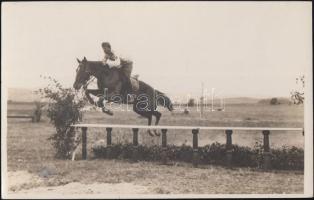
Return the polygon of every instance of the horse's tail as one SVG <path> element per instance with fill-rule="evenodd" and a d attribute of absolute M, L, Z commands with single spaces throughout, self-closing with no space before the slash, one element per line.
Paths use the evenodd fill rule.
<path fill-rule="evenodd" d="M 155 90 L 156 93 L 157 105 L 160 105 L 167 108 L 169 111 L 173 111 L 174 110 L 173 105 L 169 97 L 165 96 L 167 95 L 157 90 Z"/>

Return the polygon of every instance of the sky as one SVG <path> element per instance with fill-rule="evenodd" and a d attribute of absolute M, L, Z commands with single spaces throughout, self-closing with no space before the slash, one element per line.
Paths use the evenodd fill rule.
<path fill-rule="evenodd" d="M 213 89 L 222 96 L 268 97 L 279 96 L 289 96 L 291 90 L 296 87 L 295 78 L 312 70 L 312 35 L 311 2 L 124 2 L 7 2 L 2 4 L 2 45 L 2 86 L 9 88 L 35 88 L 44 87 L 48 83 L 40 75 L 52 76 L 68 87 L 72 87 L 75 77 L 75 71 L 78 65 L 76 58 L 82 59 L 85 55 L 88 60 L 100 60 L 104 57 L 100 44 L 105 41 L 110 42 L 113 50 L 116 54 L 134 60 L 133 74 L 138 74 L 139 78 L 157 89 L 171 95 L 201 95 L 202 87 L 209 92 Z"/>

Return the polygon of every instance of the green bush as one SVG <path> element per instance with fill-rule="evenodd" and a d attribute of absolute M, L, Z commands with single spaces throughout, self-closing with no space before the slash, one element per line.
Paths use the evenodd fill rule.
<path fill-rule="evenodd" d="M 286 170 L 303 170 L 304 164 L 304 150 L 296 147 L 287 147 L 285 146 L 277 149 L 272 149 L 271 158 L 271 165 L 273 169 Z M 247 147 L 242 147 L 237 145 L 233 145 L 232 154 L 232 166 L 237 167 L 242 167 L 261 168 L 263 161 L 263 147 L 258 141 L 253 148 Z M 212 144 L 201 147 L 199 147 L 199 163 L 201 164 L 226 165 L 226 148 L 225 144 L 221 144 L 217 142 Z M 173 161 L 192 162 L 193 154 L 193 147 L 184 145 L 180 146 L 168 145 L 165 150 L 166 154 L 168 160 Z M 163 147 L 155 145 L 154 146 L 138 145 L 137 150 L 139 160 L 148 161 L 162 161 Z M 125 144 L 113 144 L 110 148 L 110 159 L 132 159 L 134 148 L 132 144 L 129 143 Z M 93 152 L 96 158 L 107 158 L 107 153 L 108 147 L 104 146 L 98 146 L 93 148 Z"/>
<path fill-rule="evenodd" d="M 76 146 L 78 137 L 76 139 L 75 129 L 70 126 L 81 120 L 81 114 L 80 110 L 85 104 L 86 100 L 82 97 L 81 99 L 77 98 L 77 93 L 71 88 L 64 88 L 59 82 L 54 79 L 50 77 L 43 77 L 51 82 L 47 87 L 41 89 L 37 92 L 41 95 L 43 99 L 48 101 L 47 115 L 51 122 L 55 126 L 56 131 L 49 139 L 54 147 L 56 151 L 55 157 L 59 158 L 66 159 L 71 157 L 71 153 Z"/>

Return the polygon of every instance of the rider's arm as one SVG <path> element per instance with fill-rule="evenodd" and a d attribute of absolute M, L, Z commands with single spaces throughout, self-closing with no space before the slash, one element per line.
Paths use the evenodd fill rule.
<path fill-rule="evenodd" d="M 105 66 L 107 64 L 107 60 L 108 60 L 105 56 L 102 61 L 102 62 Z"/>
<path fill-rule="evenodd" d="M 112 67 L 116 67 L 120 68 L 121 67 L 120 64 L 121 64 L 119 56 L 118 58 L 117 56 L 115 60 L 107 59 L 106 63 L 107 63 L 110 68 Z"/>

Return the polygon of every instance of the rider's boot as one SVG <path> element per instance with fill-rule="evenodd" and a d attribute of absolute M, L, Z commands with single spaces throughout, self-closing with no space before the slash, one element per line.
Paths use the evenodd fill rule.
<path fill-rule="evenodd" d="M 125 84 L 125 90 L 127 91 L 124 91 L 128 94 L 132 94 L 133 91 L 131 90 L 133 90 L 131 81 L 129 77 L 126 77 Z"/>
<path fill-rule="evenodd" d="M 121 90 L 121 94 L 124 96 L 125 100 L 126 101 L 127 101 L 128 95 L 128 94 L 132 94 L 132 84 L 129 77 L 123 74 L 122 77 L 123 77 L 122 80 L 123 78 L 122 82 L 123 82 Z"/>

